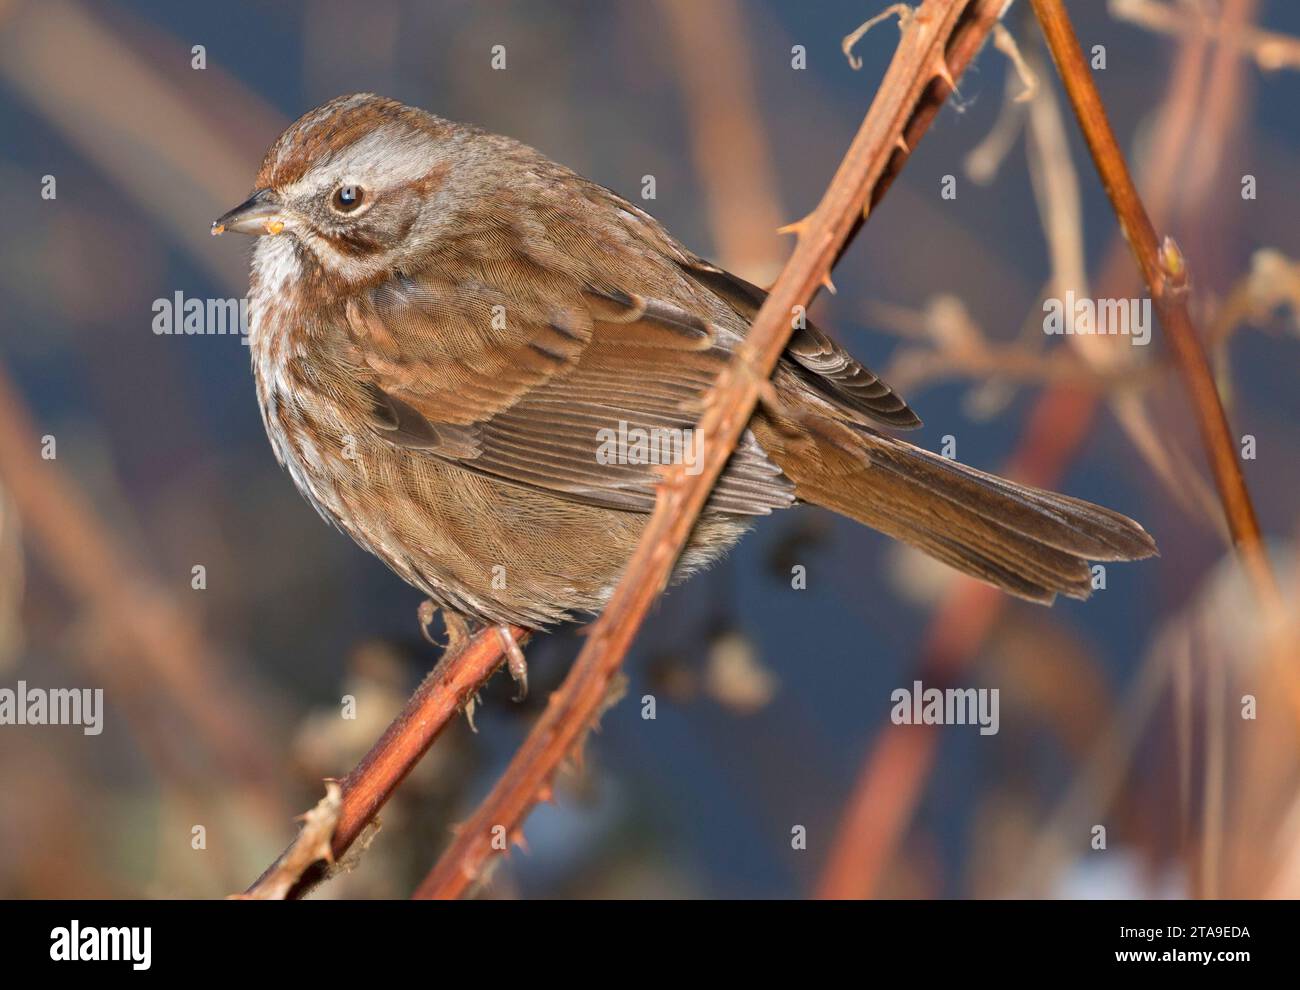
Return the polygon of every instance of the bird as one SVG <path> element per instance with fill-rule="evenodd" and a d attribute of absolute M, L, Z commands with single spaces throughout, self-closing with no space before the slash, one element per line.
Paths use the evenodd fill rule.
<path fill-rule="evenodd" d="M 253 234 L 247 331 L 257 396 L 273 451 L 309 504 L 426 597 L 422 623 L 439 607 L 458 625 L 540 630 L 602 610 L 649 519 L 664 458 L 689 459 L 702 398 L 750 327 L 767 293 L 689 250 L 643 209 L 518 141 L 368 93 L 341 96 L 305 114 L 275 139 L 260 165 L 251 197 L 213 222 L 212 232 Z M 1154 540 L 1137 522 L 1109 508 L 979 471 L 893 436 L 922 422 L 898 393 L 806 318 L 794 330 L 765 393 L 702 512 L 673 574 L 680 581 L 721 557 L 760 517 L 802 504 L 824 507 L 917 548 L 953 568 L 1031 602 L 1090 596 L 1092 561 L 1134 561 L 1157 553 Z"/>

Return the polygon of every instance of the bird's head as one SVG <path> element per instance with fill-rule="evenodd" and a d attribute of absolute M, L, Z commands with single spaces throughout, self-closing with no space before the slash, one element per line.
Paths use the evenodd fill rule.
<path fill-rule="evenodd" d="M 371 93 L 341 96 L 304 115 L 281 134 L 265 156 L 255 182 L 257 188 L 248 199 L 213 222 L 212 233 L 236 232 L 267 238 L 287 238 L 296 241 L 294 254 L 303 260 L 314 260 L 328 282 L 343 286 L 362 285 L 398 268 L 446 234 L 482 175 L 472 167 L 479 153 L 472 147 L 479 132 Z"/>

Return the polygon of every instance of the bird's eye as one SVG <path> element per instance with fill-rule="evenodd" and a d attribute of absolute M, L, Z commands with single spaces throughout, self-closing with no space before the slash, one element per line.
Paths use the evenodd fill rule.
<path fill-rule="evenodd" d="M 334 191 L 331 198 L 331 207 L 339 213 L 350 213 L 356 211 L 365 199 L 365 192 L 363 188 L 357 185 L 350 184 L 341 186 Z"/>

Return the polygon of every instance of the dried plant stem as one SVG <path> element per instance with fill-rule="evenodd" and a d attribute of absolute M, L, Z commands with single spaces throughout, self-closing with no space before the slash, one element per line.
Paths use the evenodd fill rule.
<path fill-rule="evenodd" d="M 503 663 L 503 644 L 497 627 L 486 627 L 449 650 L 408 701 L 380 739 L 348 776 L 339 782 L 340 800 L 330 842 L 333 862 L 340 859 L 376 817 L 381 808 L 446 726 Z M 324 857 L 304 867 L 294 884 L 284 886 L 283 897 L 299 898 L 326 874 Z M 269 879 L 282 873 L 285 861 L 301 846 L 296 840 L 245 892 L 251 897 L 266 888 Z M 524 644 L 531 633 L 520 627 L 509 627 L 517 643 Z"/>
<path fill-rule="evenodd" d="M 1003 0 L 927 0 L 902 23 L 902 39 L 869 112 L 816 210 L 791 228 L 799 235 L 796 247 L 744 340 L 706 398 L 699 427 L 704 455 L 701 472 L 689 477 L 680 465 L 666 472 L 650 519 L 624 576 L 566 679 L 492 792 L 461 829 L 414 895 L 421 898 L 456 897 L 465 892 L 498 850 L 492 841 L 502 827 L 511 839 L 518 839 L 523 820 L 535 802 L 548 798 L 554 774 L 597 719 L 623 656 L 646 613 L 664 587 L 712 487 L 768 385 L 767 380 L 789 339 L 795 307 L 807 305 L 887 182 L 952 89 L 952 79 L 963 70 L 995 22 Z"/>
<path fill-rule="evenodd" d="M 1284 69 L 1300 69 L 1300 40 L 1281 33 L 1264 30 L 1248 25 L 1235 24 L 1227 17 L 1216 20 L 1184 5 L 1156 3 L 1151 0 L 1110 0 L 1110 13 L 1118 20 L 1127 21 L 1152 31 L 1172 35 L 1197 36 L 1214 39 L 1234 54 L 1248 55 L 1263 71 L 1269 72 Z"/>
<path fill-rule="evenodd" d="M 666 0 L 658 6 L 672 40 L 674 70 L 680 79 L 696 170 L 705 188 L 705 199 L 720 265 L 765 285 L 778 273 L 785 246 L 776 231 L 782 221 L 777 179 L 768 142 L 765 137 L 747 41 L 746 14 L 739 0 Z"/>
<path fill-rule="evenodd" d="M 1168 336 L 1188 390 L 1198 426 L 1224 509 L 1232 538 L 1261 601 L 1269 608 L 1280 608 L 1280 594 L 1270 566 L 1257 519 L 1211 370 L 1187 307 L 1188 285 L 1186 262 L 1176 244 L 1169 237 L 1160 242 L 1130 174 L 1068 16 L 1060 0 L 1031 0 L 1102 182 L 1152 296 L 1153 305 Z"/>

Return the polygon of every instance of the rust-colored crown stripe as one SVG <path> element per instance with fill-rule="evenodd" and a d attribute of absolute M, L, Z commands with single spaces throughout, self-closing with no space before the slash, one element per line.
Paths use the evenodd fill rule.
<path fill-rule="evenodd" d="M 297 182 L 314 164 L 342 150 L 384 124 L 398 123 L 433 134 L 439 134 L 443 124 L 431 114 L 373 94 L 351 94 L 339 97 L 305 115 L 288 128 L 271 147 L 264 158 L 256 178 L 257 188 L 281 187 Z"/>

